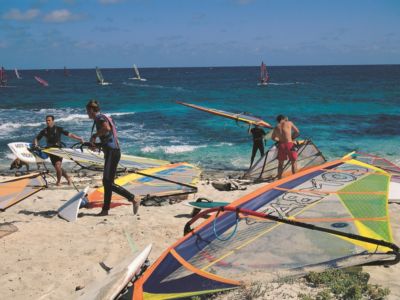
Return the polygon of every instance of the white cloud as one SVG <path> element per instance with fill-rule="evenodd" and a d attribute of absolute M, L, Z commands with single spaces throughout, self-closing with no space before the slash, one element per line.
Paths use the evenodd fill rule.
<path fill-rule="evenodd" d="M 24 12 L 19 10 L 20 9 L 11 9 L 11 10 L 4 14 L 3 17 L 5 19 L 20 21 L 28 21 L 33 19 L 37 17 L 40 13 L 41 12 L 37 9 L 30 9 Z"/>
<path fill-rule="evenodd" d="M 59 10 L 55 10 L 51 12 L 44 17 L 44 20 L 47 22 L 60 23 L 72 20 L 75 20 L 79 18 L 77 15 L 73 15 L 69 10 L 65 9 L 61 9 Z"/>

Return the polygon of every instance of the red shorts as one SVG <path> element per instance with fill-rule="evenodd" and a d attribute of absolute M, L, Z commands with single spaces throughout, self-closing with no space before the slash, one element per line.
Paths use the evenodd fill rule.
<path fill-rule="evenodd" d="M 283 161 L 288 159 L 291 161 L 296 161 L 298 156 L 296 151 L 294 150 L 294 146 L 293 142 L 290 142 L 286 143 L 279 143 L 278 148 L 278 159 L 279 161 Z"/>

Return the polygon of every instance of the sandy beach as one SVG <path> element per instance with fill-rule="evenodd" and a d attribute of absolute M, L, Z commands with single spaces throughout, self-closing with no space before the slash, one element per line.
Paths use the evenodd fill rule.
<path fill-rule="evenodd" d="M 133 251 L 139 251 L 152 242 L 154 247 L 149 257 L 152 262 L 170 245 L 182 236 L 185 223 L 190 219 L 191 208 L 181 203 L 161 206 L 140 207 L 139 214 L 134 217 L 131 206 L 120 206 L 112 209 L 108 217 L 94 217 L 101 209 L 81 209 L 78 221 L 70 223 L 58 217 L 56 212 L 59 207 L 77 192 L 74 188 L 66 185 L 56 188 L 50 178 L 49 188 L 41 191 L 8 209 L 0 214 L 0 223 L 9 223 L 18 227 L 17 231 L 0 239 L 0 287 L 2 299 L 73 299 L 79 295 L 79 291 L 93 281 L 107 275 L 100 262 L 110 267 L 117 264 Z M 363 269 L 371 274 L 371 283 L 379 284 L 390 289 L 391 293 L 388 299 L 398 299 L 400 295 L 400 284 L 397 279 L 400 275 L 400 265 L 388 267 L 369 267 Z M 215 189 L 209 183 L 210 176 L 204 175 L 198 185 L 199 193 L 189 196 L 188 200 L 193 201 L 199 197 L 230 202 L 260 187 L 262 184 L 248 186 L 246 190 L 222 192 Z M 304 292 L 304 286 L 294 284 L 289 286 L 279 285 L 264 299 L 296 299 L 299 292 Z M 396 204 L 389 204 L 394 239 L 399 242 L 400 216 L 400 206 Z M 78 178 L 75 174 L 74 181 L 78 189 L 83 189 L 88 183 L 95 184 L 99 177 L 84 177 Z"/>

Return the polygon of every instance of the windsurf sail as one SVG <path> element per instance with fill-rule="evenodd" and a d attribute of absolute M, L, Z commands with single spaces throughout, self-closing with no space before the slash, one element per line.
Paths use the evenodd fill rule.
<path fill-rule="evenodd" d="M 65 158 L 73 161 L 79 165 L 86 168 L 91 169 L 95 169 L 97 168 L 102 169 L 104 165 L 104 154 L 100 151 L 92 151 L 88 149 L 83 149 L 61 148 L 52 147 L 42 149 L 43 152 Z M 129 169 L 137 169 L 141 170 L 161 166 L 171 163 L 168 161 L 154 159 L 136 156 L 126 155 L 122 154 L 118 167 L 120 170 Z"/>
<path fill-rule="evenodd" d="M 265 65 L 263 61 L 260 67 L 260 84 L 263 85 L 267 85 L 269 80 L 269 76 L 266 65 Z"/>
<path fill-rule="evenodd" d="M 7 78 L 6 73 L 4 67 L 1 67 L 0 72 L 0 86 L 3 86 L 1 87 L 7 86 Z"/>
<path fill-rule="evenodd" d="M 134 80 L 147 81 L 147 79 L 143 78 L 142 78 L 136 65 L 134 63 L 133 68 L 135 75 L 136 76 L 128 79 L 130 79 Z"/>
<path fill-rule="evenodd" d="M 391 179 L 396 182 L 400 182 L 400 168 L 399 166 L 384 158 L 363 152 L 355 151 L 346 155 L 345 157 L 349 156 L 361 161 L 372 165 L 382 169 L 386 171 L 392 175 Z"/>
<path fill-rule="evenodd" d="M 400 259 L 399 248 L 393 241 L 388 211 L 388 184 L 391 175 L 383 170 L 354 159 L 349 158 L 337 160 L 299 172 L 294 175 L 264 186 L 224 207 L 205 210 L 194 217 L 185 227 L 187 234 L 166 250 L 146 272 L 134 283 L 133 299 L 173 299 L 203 295 L 232 289 L 256 280 L 266 281 L 289 275 L 302 275 L 307 272 L 358 265 L 382 264 L 387 265 L 398 263 Z M 193 224 L 208 214 L 213 215 L 192 230 Z"/>
<path fill-rule="evenodd" d="M 35 173 L 18 177 L 17 178 L 0 182 L 0 210 L 5 210 L 15 204 L 25 199 L 31 195 L 45 188 L 47 185 L 46 181 L 43 176 L 43 173 L 37 172 Z"/>
<path fill-rule="evenodd" d="M 100 83 L 104 82 L 104 79 L 100 69 L 97 67 L 96 68 L 96 74 L 98 83 Z"/>
<path fill-rule="evenodd" d="M 39 82 L 41 85 L 46 87 L 49 86 L 48 82 L 41 78 L 37 76 L 34 76 L 35 80 Z"/>
<path fill-rule="evenodd" d="M 200 169 L 188 163 L 181 162 L 148 169 L 123 176 L 115 180 L 115 183 L 122 186 L 136 196 L 164 197 L 171 196 L 185 195 L 197 192 L 196 184 L 201 173 Z M 104 195 L 104 188 L 102 187 L 88 194 L 89 207 L 95 207 L 103 203 Z M 117 194 L 112 194 L 112 204 L 121 202 L 126 203 L 125 199 Z"/>
<path fill-rule="evenodd" d="M 264 156 L 259 159 L 244 175 L 242 179 L 248 179 L 255 182 L 268 181 L 272 181 L 277 179 L 278 169 L 278 149 L 276 145 L 272 145 Z M 312 141 L 308 139 L 309 140 L 297 141 L 295 143 L 296 151 L 298 155 L 297 166 L 299 171 L 305 169 L 325 163 L 326 160 L 322 153 Z M 291 164 L 289 160 L 287 160 L 284 165 L 283 170 L 283 177 L 291 176 Z"/>
<path fill-rule="evenodd" d="M 136 75 L 136 78 L 140 80 L 141 78 L 139 71 L 136 65 L 134 63 L 133 69 L 134 67 L 134 71 Z"/>
<path fill-rule="evenodd" d="M 70 73 L 66 67 L 64 65 L 64 75 L 65 77 L 69 77 L 70 75 Z"/>
<path fill-rule="evenodd" d="M 19 73 L 19 72 L 15 67 L 14 72 L 15 70 L 15 74 L 17 78 L 18 79 L 22 79 L 22 78 Z"/>
<path fill-rule="evenodd" d="M 234 113 L 228 112 L 221 110 L 209 108 L 192 104 L 176 101 L 179 104 L 196 109 L 202 111 L 219 116 L 227 118 L 234 120 L 238 122 L 243 122 L 252 125 L 259 125 L 259 126 L 272 129 L 273 127 L 268 123 L 261 119 L 257 117 L 253 116 L 243 113 Z"/>

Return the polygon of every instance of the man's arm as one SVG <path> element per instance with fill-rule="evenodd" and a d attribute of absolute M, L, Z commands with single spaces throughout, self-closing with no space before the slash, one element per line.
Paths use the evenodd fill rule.
<path fill-rule="evenodd" d="M 39 134 L 34 138 L 33 144 L 34 146 L 38 146 L 39 142 L 39 140 L 43 137 L 44 133 L 44 130 L 41 130 Z"/>
<path fill-rule="evenodd" d="M 68 133 L 68 137 L 79 141 L 82 143 L 84 143 L 84 139 L 83 138 L 72 133 Z"/>
<path fill-rule="evenodd" d="M 299 137 L 300 133 L 299 129 L 293 124 L 295 123 L 292 123 L 292 139 L 297 139 L 295 138 Z"/>
<path fill-rule="evenodd" d="M 101 125 L 100 129 L 97 130 L 95 134 L 92 135 L 90 142 L 93 143 L 94 143 L 97 137 L 101 137 L 107 134 L 111 131 L 111 127 L 109 123 L 107 123 L 109 122 L 104 120 L 101 124 Z"/>
<path fill-rule="evenodd" d="M 272 134 L 271 139 L 276 142 L 279 142 L 279 137 L 277 135 L 277 131 L 276 127 L 275 127 L 272 132 Z"/>

